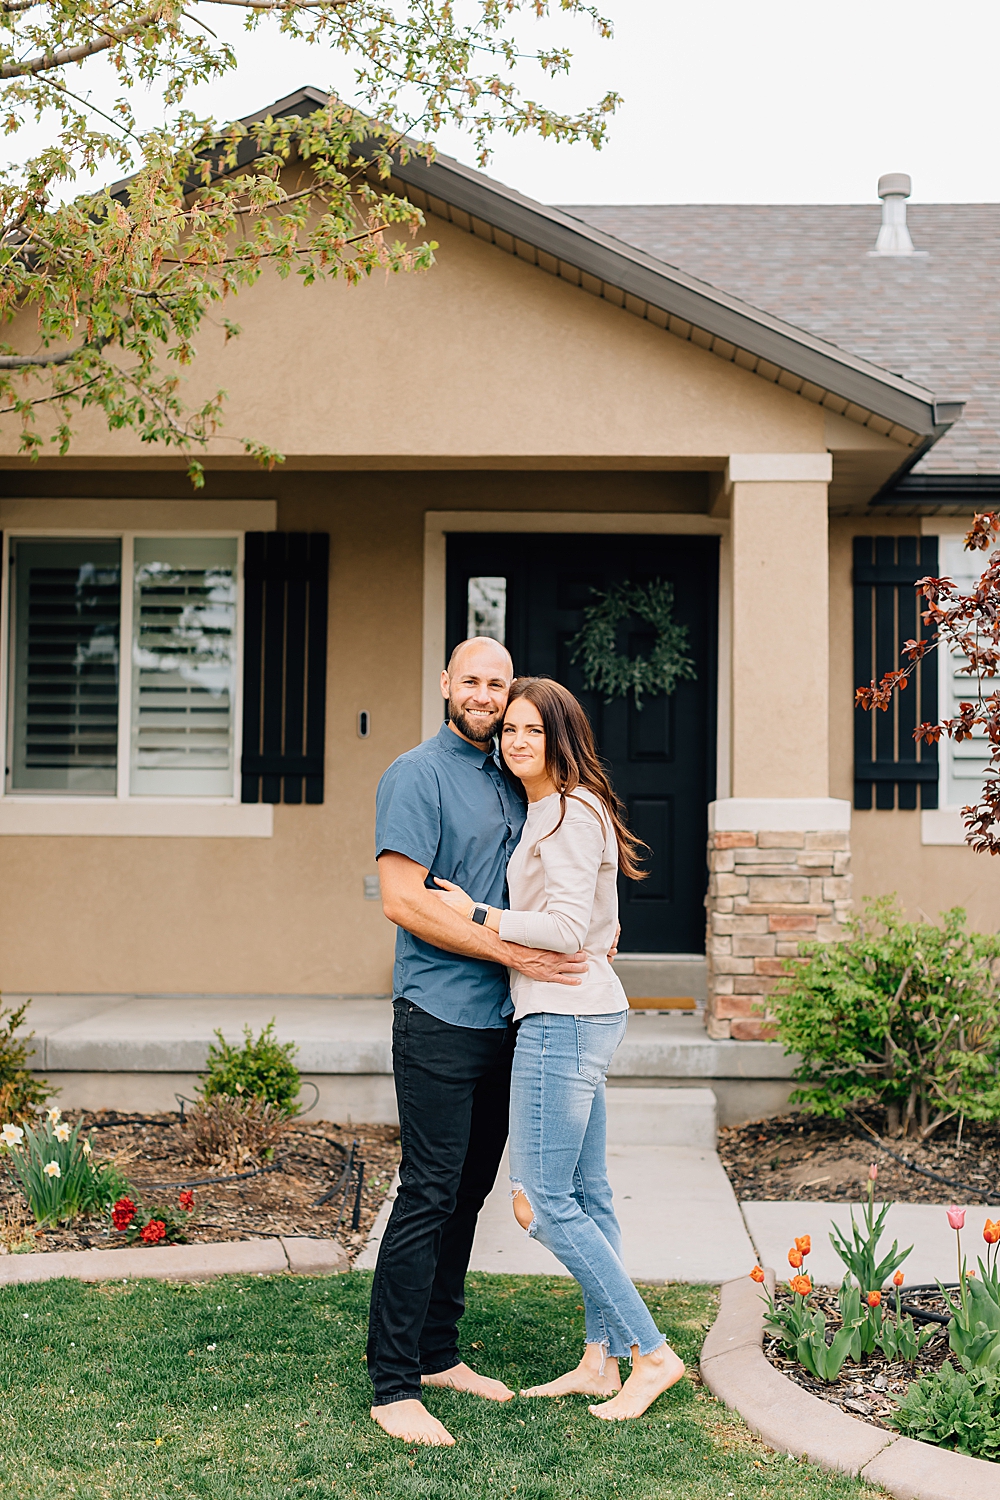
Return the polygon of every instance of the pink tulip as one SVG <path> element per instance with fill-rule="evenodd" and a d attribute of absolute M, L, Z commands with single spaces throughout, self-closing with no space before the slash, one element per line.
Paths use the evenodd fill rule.
<path fill-rule="evenodd" d="M 965 1210 L 956 1206 L 950 1206 L 947 1210 L 947 1216 L 950 1227 L 958 1231 L 964 1227 L 965 1219 Z"/>
<path fill-rule="evenodd" d="M 869 1179 L 874 1182 L 877 1178 L 878 1174 L 878 1164 L 874 1162 L 870 1165 L 869 1172 Z"/>

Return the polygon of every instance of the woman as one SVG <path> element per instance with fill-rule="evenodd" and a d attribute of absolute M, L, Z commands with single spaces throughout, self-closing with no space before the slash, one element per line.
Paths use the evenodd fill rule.
<path fill-rule="evenodd" d="M 555 1396 L 576 1392 L 614 1398 L 589 1410 L 605 1419 L 636 1418 L 685 1372 L 683 1363 L 667 1345 L 621 1263 L 621 1237 L 606 1171 L 605 1079 L 610 1062 L 626 1031 L 628 1000 L 607 958 L 618 928 L 617 873 L 642 879 L 637 858 L 641 845 L 625 826 L 622 808 L 598 759 L 589 720 L 574 696 L 551 678 L 522 678 L 512 685 L 501 735 L 501 751 L 508 768 L 522 781 L 528 800 L 527 822 L 507 872 L 511 910 L 487 909 L 484 922 L 506 941 L 570 954 L 585 949 L 590 965 L 581 985 L 572 988 L 512 974 L 511 989 L 518 1031 L 511 1087 L 510 1159 L 513 1207 L 519 1223 L 551 1250 L 580 1282 L 584 1296 L 587 1347 L 578 1367 L 556 1380 L 521 1394 Z M 471 919 L 484 920 L 482 908 L 451 883 L 440 881 L 446 902 Z M 617 1360 L 631 1354 L 632 1372 L 622 1387 Z"/>

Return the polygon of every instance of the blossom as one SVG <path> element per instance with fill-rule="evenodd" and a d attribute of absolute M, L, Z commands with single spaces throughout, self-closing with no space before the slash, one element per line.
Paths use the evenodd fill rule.
<path fill-rule="evenodd" d="M 82 1145 L 82 1151 L 85 1157 L 90 1157 L 93 1148 L 89 1139 L 85 1139 Z"/>
<path fill-rule="evenodd" d="M 140 1238 L 147 1244 L 156 1244 L 165 1237 L 166 1227 L 164 1221 L 150 1220 L 140 1232 Z"/>
<path fill-rule="evenodd" d="M 10 1147 L 20 1143 L 24 1135 L 24 1131 L 22 1127 L 12 1123 L 6 1123 L 0 1130 L 0 1138 L 6 1146 Z"/>
<path fill-rule="evenodd" d="M 178 1199 L 179 1207 L 186 1212 L 193 1212 L 194 1204 L 194 1195 L 192 1189 L 185 1189 L 180 1191 Z"/>
<path fill-rule="evenodd" d="M 965 1209 L 953 1205 L 947 1208 L 947 1216 L 950 1227 L 958 1231 L 964 1227 L 965 1219 Z"/>
<path fill-rule="evenodd" d="M 111 1215 L 114 1228 L 119 1231 L 127 1229 L 137 1211 L 135 1203 L 127 1196 L 122 1196 L 113 1206 Z"/>
<path fill-rule="evenodd" d="M 765 1278 L 765 1272 L 759 1265 L 755 1265 L 751 1272 L 749 1273 L 752 1280 L 759 1284 L 764 1282 Z"/>
<path fill-rule="evenodd" d="M 898 1288 L 902 1286 L 904 1282 L 904 1275 L 901 1270 L 897 1270 L 893 1277 L 893 1283 Z"/>
<path fill-rule="evenodd" d="M 61 1117 L 61 1111 L 59 1107 L 51 1106 L 46 1113 L 46 1117 L 48 1122 L 51 1126 L 55 1126 L 59 1121 Z"/>
<path fill-rule="evenodd" d="M 967 1277 L 971 1278 L 975 1277 L 976 1273 L 974 1269 L 968 1269 L 965 1273 Z"/>
<path fill-rule="evenodd" d="M 56 1137 L 60 1142 L 64 1142 L 68 1141 L 71 1134 L 71 1128 L 66 1122 L 55 1124 L 54 1133 Z"/>
<path fill-rule="evenodd" d="M 811 1237 L 809 1234 L 799 1237 L 795 1237 L 795 1247 L 800 1252 L 803 1257 L 811 1254 Z"/>
<path fill-rule="evenodd" d="M 790 1290 L 799 1295 L 805 1296 L 810 1294 L 812 1290 L 812 1285 L 810 1277 L 806 1274 L 798 1274 L 789 1281 Z"/>
<path fill-rule="evenodd" d="M 874 1182 L 877 1178 L 878 1174 L 878 1164 L 873 1161 L 870 1165 L 868 1174 L 870 1181 Z"/>
<path fill-rule="evenodd" d="M 801 1251 L 793 1247 L 788 1253 L 788 1263 L 795 1269 L 801 1268 L 803 1262 L 803 1256 Z"/>
<path fill-rule="evenodd" d="M 989 1244 L 996 1244 L 1000 1239 L 1000 1219 L 993 1221 L 987 1218 L 983 1231 L 984 1240 Z"/>
<path fill-rule="evenodd" d="M 45 1174 L 51 1178 L 61 1178 L 61 1169 L 59 1163 L 54 1160 L 46 1164 L 43 1170 Z"/>
<path fill-rule="evenodd" d="M 874 1290 L 867 1293 L 867 1300 L 869 1307 L 874 1309 L 880 1305 L 882 1298 L 882 1293 L 878 1290 Z"/>

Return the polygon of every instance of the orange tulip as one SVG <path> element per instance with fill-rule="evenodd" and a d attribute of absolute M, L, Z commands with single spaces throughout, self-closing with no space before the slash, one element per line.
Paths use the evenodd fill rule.
<path fill-rule="evenodd" d="M 968 1269 L 966 1272 L 967 1277 L 974 1278 L 976 1274 L 975 1269 Z"/>
<path fill-rule="evenodd" d="M 882 1299 L 882 1295 L 881 1291 L 874 1290 L 868 1292 L 867 1297 L 868 1306 L 874 1309 L 880 1305 Z"/>
<path fill-rule="evenodd" d="M 810 1278 L 807 1274 L 798 1274 L 790 1280 L 789 1285 L 791 1290 L 795 1293 L 802 1296 L 806 1296 L 810 1294 L 812 1290 L 812 1284 Z"/>
<path fill-rule="evenodd" d="M 793 1248 L 788 1253 L 788 1260 L 790 1265 L 795 1269 L 801 1268 L 803 1261 L 803 1254 L 797 1248 Z"/>
<path fill-rule="evenodd" d="M 750 1278 L 757 1283 L 763 1283 L 765 1279 L 765 1272 L 759 1265 L 755 1265 L 750 1273 Z"/>
<path fill-rule="evenodd" d="M 795 1248 L 804 1256 L 811 1254 L 811 1236 L 807 1234 L 803 1236 L 795 1238 Z"/>
<path fill-rule="evenodd" d="M 989 1244 L 996 1244 L 1000 1239 L 1000 1219 L 993 1221 L 987 1218 L 983 1231 L 984 1240 Z"/>
<path fill-rule="evenodd" d="M 897 1288 L 902 1286 L 905 1278 L 901 1271 L 897 1270 L 893 1277 L 893 1283 Z"/>

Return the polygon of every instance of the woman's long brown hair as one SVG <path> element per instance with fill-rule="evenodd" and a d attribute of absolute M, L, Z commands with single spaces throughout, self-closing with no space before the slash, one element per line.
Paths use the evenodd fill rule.
<path fill-rule="evenodd" d="M 515 680 L 510 689 L 508 705 L 523 697 L 538 709 L 545 735 L 546 771 L 560 793 L 561 809 L 557 832 L 565 816 L 566 798 L 580 786 L 596 796 L 607 812 L 617 837 L 619 870 L 630 880 L 646 879 L 648 873 L 639 862 L 649 848 L 629 830 L 624 809 L 598 756 L 591 725 L 583 708 L 573 694 L 553 679 L 545 677 L 523 677 Z"/>

